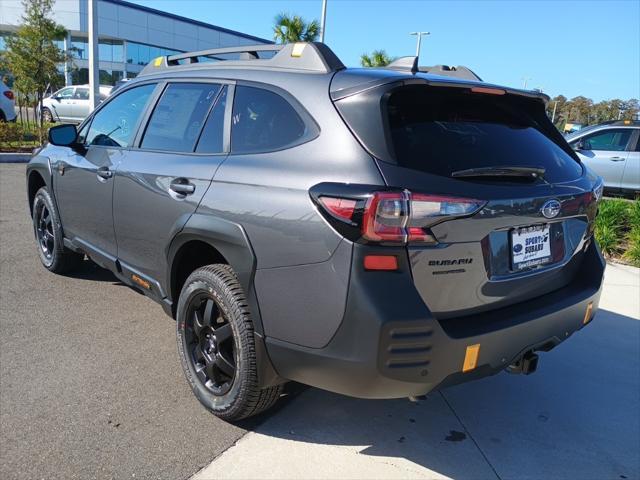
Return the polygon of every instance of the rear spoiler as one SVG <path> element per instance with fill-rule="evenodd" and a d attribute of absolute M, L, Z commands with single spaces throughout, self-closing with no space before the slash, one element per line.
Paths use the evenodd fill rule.
<path fill-rule="evenodd" d="M 525 90 L 502 86 L 476 81 L 456 78 L 452 76 L 443 76 L 419 72 L 405 76 L 384 76 L 372 82 L 368 82 L 338 90 L 331 92 L 331 98 L 335 101 L 360 93 L 360 92 L 388 84 L 397 83 L 404 85 L 411 85 L 420 84 L 437 87 L 445 87 L 469 89 L 483 89 L 496 91 L 501 91 L 505 94 L 516 95 L 538 100 L 547 105 L 550 99 L 548 95 L 536 90 Z M 398 68 L 392 68 L 395 70 L 402 71 Z"/>

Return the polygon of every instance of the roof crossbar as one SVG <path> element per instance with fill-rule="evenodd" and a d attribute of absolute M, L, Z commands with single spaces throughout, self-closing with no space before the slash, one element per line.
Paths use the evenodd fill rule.
<path fill-rule="evenodd" d="M 191 68 L 198 64 L 203 66 L 220 68 L 231 67 L 253 67 L 273 69 L 285 69 L 318 73 L 328 73 L 343 69 L 344 65 L 331 49 L 321 42 L 300 42 L 286 45 L 264 44 L 204 50 L 159 57 L 153 60 L 140 72 L 139 76 L 148 75 L 172 68 Z M 260 58 L 258 53 L 267 51 L 277 52 L 271 58 Z M 239 54 L 239 59 L 224 59 L 219 57 L 223 54 Z M 212 63 L 199 61 L 200 57 L 206 57 L 219 61 Z"/>

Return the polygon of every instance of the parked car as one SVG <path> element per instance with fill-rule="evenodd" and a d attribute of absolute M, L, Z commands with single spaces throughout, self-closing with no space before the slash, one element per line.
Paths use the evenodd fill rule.
<path fill-rule="evenodd" d="M 597 309 L 605 263 L 592 236 L 602 180 L 584 165 L 545 115 L 545 95 L 458 78 L 419 73 L 416 58 L 403 58 L 383 69 L 347 69 L 329 48 L 320 43 L 239 47 L 240 60 L 194 63 L 191 56 L 228 54 L 232 49 L 180 54 L 156 60 L 104 102 L 79 128 L 65 124 L 49 130 L 49 144 L 33 158 L 27 168 L 28 196 L 39 258 L 46 269 L 58 273 L 77 268 L 85 255 L 159 303 L 177 322 L 177 347 L 185 375 L 198 401 L 221 418 L 234 421 L 260 412 L 277 402 L 285 382 L 291 380 L 339 393 L 366 398 L 415 397 L 432 390 L 501 372 L 530 374 L 537 368 L 537 352 L 550 350 L 591 321 Z M 267 50 L 278 52 L 270 58 L 259 58 Z"/>
<path fill-rule="evenodd" d="M 574 133 L 581 130 L 584 126 L 583 124 L 577 123 L 566 123 L 564 127 L 564 134 L 569 134 Z"/>
<path fill-rule="evenodd" d="M 13 92 L 5 83 L 0 81 L 0 122 L 16 122 L 15 103 L 15 97 Z"/>
<path fill-rule="evenodd" d="M 567 141 L 577 153 L 582 162 L 603 178 L 605 187 L 608 192 L 619 194 L 634 195 L 640 193 L 640 122 L 627 120 L 606 123 L 586 128 L 567 137 Z"/>
<path fill-rule="evenodd" d="M 41 115 L 44 122 L 57 122 L 80 123 L 90 114 L 89 85 L 79 85 L 77 86 L 70 86 L 62 88 L 43 100 L 43 103 Z M 100 102 L 104 101 L 111 92 L 112 86 L 99 86 L 100 98 Z"/>

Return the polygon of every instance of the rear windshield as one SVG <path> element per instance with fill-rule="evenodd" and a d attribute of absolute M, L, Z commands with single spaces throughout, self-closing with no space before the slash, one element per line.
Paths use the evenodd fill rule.
<path fill-rule="evenodd" d="M 531 104 L 531 100 L 518 98 L 510 95 L 503 96 L 473 93 L 455 88 L 442 88 L 418 86 L 405 86 L 392 91 L 383 104 L 383 113 L 386 117 L 388 136 L 396 161 L 399 165 L 437 175 L 450 177 L 453 172 L 474 168 L 516 166 L 541 167 L 545 169 L 545 179 L 550 182 L 572 181 L 581 175 L 582 170 L 578 162 L 543 133 L 544 129 L 535 118 L 535 109 L 527 108 L 526 103 Z"/>

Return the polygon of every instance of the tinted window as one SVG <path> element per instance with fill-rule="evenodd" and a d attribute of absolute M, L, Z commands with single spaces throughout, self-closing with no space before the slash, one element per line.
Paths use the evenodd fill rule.
<path fill-rule="evenodd" d="M 72 87 L 68 87 L 70 88 L 65 88 L 58 91 L 54 96 L 60 97 L 64 99 L 69 99 L 73 97 L 74 93 L 74 88 Z"/>
<path fill-rule="evenodd" d="M 456 89 L 438 88 L 417 86 L 400 88 L 390 95 L 386 104 L 386 113 L 389 131 L 396 159 L 399 165 L 437 175 L 449 177 L 453 172 L 473 168 L 511 166 L 528 166 L 546 168 L 545 178 L 552 182 L 565 181 L 577 178 L 582 172 L 580 165 L 556 143 L 546 136 L 535 115 L 540 113 L 531 106 L 531 101 L 512 97 L 470 93 Z"/>
<path fill-rule="evenodd" d="M 121 147 L 127 147 L 133 140 L 136 125 L 155 87 L 155 83 L 130 89 L 119 94 L 97 112 L 92 121 L 87 137 L 87 144 L 92 145 L 99 145 Z"/>
<path fill-rule="evenodd" d="M 227 88 L 223 86 L 223 90 L 220 94 L 213 109 L 210 113 L 198 142 L 196 151 L 200 153 L 219 153 L 223 152 L 224 116 L 226 104 L 227 92 Z"/>
<path fill-rule="evenodd" d="M 184 152 L 192 152 L 199 135 L 206 116 L 220 89 L 220 84 L 177 83 L 168 85 L 155 108 L 148 124 L 141 146 L 144 148 Z"/>
<path fill-rule="evenodd" d="M 233 110 L 231 147 L 233 152 L 238 153 L 269 151 L 277 150 L 292 144 L 302 137 L 305 132 L 305 125 L 292 106 L 283 98 L 279 95 L 270 91 L 258 88 L 243 86 L 236 86 Z"/>
<path fill-rule="evenodd" d="M 76 88 L 76 90 L 73 98 L 75 99 L 88 100 L 89 98 L 89 89 L 87 88 Z"/>
<path fill-rule="evenodd" d="M 633 129 L 608 129 L 608 130 L 590 135 L 583 138 L 583 150 L 624 151 L 631 136 Z"/>

